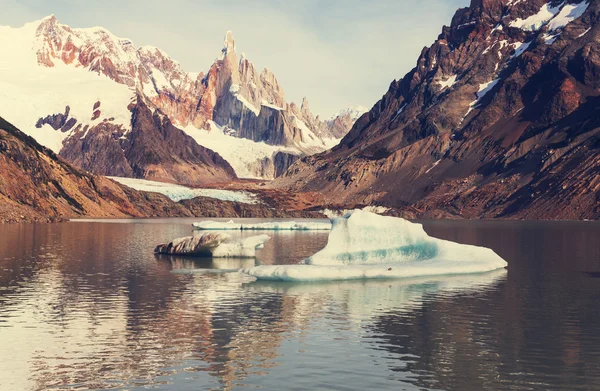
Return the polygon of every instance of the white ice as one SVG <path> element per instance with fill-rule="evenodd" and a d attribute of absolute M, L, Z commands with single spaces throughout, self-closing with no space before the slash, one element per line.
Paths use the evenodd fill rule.
<path fill-rule="evenodd" d="M 275 221 L 260 223 L 236 223 L 232 220 L 225 222 L 207 220 L 207 221 L 196 222 L 192 224 L 195 229 L 202 230 L 294 230 L 294 231 L 298 230 L 302 231 L 307 230 L 330 230 L 332 226 L 330 222 L 323 222 L 309 221 L 305 222 L 287 221 Z"/>
<path fill-rule="evenodd" d="M 339 217 L 343 216 L 352 211 L 353 210 L 347 209 L 338 210 L 334 209 L 325 209 L 320 211 L 329 218 Z M 362 208 L 363 211 L 379 214 L 383 214 L 391 210 L 390 208 L 383 206 L 368 205 Z"/>
<path fill-rule="evenodd" d="M 109 177 L 111 179 L 136 190 L 160 193 L 168 197 L 172 200 L 177 202 L 182 200 L 191 199 L 200 196 L 217 199 L 225 201 L 230 201 L 249 204 L 256 204 L 260 202 L 258 198 L 253 194 L 248 192 L 217 189 L 201 189 L 189 188 L 185 186 L 173 184 L 133 178 Z"/>
<path fill-rule="evenodd" d="M 260 266 L 241 270 L 261 280 L 308 281 L 343 280 L 379 278 L 401 278 L 455 274 L 482 273 L 503 268 L 508 264 L 490 249 L 471 245 L 465 245 L 428 236 L 421 225 L 399 218 L 382 216 L 364 211 L 356 210 L 342 217 L 334 219 L 328 242 L 325 248 L 297 265 L 278 265 Z"/>
<path fill-rule="evenodd" d="M 225 233 L 218 234 L 206 233 L 202 235 L 178 238 L 166 244 L 161 244 L 156 247 L 155 253 L 168 255 L 183 256 L 209 257 L 216 258 L 248 258 L 255 257 L 255 251 L 264 247 L 264 244 L 271 238 L 267 235 L 258 235 L 231 241 L 231 236 Z"/>
<path fill-rule="evenodd" d="M 256 142 L 252 140 L 237 137 L 227 134 L 227 129 L 219 126 L 214 121 L 208 121 L 210 130 L 198 129 L 191 124 L 181 129 L 187 134 L 193 138 L 197 143 L 218 153 L 232 166 L 239 178 L 245 178 L 262 179 L 260 174 L 263 161 L 267 159 L 272 159 L 277 152 L 284 152 L 294 154 L 298 154 L 299 150 L 289 147 L 269 145 L 264 142 Z M 267 177 L 264 179 L 273 179 Z"/>
<path fill-rule="evenodd" d="M 246 258 L 255 257 L 255 253 L 256 249 L 263 248 L 265 243 L 271 238 L 267 235 L 258 235 L 256 236 L 252 236 L 235 241 L 222 243 L 212 251 L 212 257 L 217 258 Z"/>

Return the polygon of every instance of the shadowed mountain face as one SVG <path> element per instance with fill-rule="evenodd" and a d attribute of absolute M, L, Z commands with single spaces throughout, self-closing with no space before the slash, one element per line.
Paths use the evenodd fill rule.
<path fill-rule="evenodd" d="M 127 132 L 121 128 L 106 122 L 90 128 L 80 137 L 71 137 L 65 140 L 60 156 L 77 166 L 91 172 L 103 175 L 142 178 L 152 178 L 159 181 L 198 185 L 234 179 L 236 175 L 232 167 L 218 154 L 197 144 L 191 137 L 173 125 L 167 116 L 158 111 L 152 111 L 140 96 L 132 110 L 131 131 Z"/>
<path fill-rule="evenodd" d="M 360 118 L 340 144 L 331 151 L 303 159 L 292 166 L 276 185 L 298 191 L 322 191 L 333 204 L 349 205 L 378 203 L 399 208 L 419 217 L 460 216 L 470 218 L 556 218 L 569 219 L 600 218 L 600 69 L 600 1 L 594 0 L 580 2 L 484 0 L 474 0 L 469 7 L 457 11 L 449 28 L 445 25 L 434 45 L 423 49 L 415 68 L 401 79 L 393 81 L 383 98 Z"/>
<path fill-rule="evenodd" d="M 44 221 L 85 216 L 96 217 L 126 217 L 130 216 L 143 217 L 192 216 L 191 212 L 181 205 L 159 194 L 140 192 L 118 184 L 109 179 L 82 172 L 65 162 L 50 150 L 40 145 L 32 138 L 26 135 L 0 117 L 0 222 L 29 221 L 33 220 Z"/>

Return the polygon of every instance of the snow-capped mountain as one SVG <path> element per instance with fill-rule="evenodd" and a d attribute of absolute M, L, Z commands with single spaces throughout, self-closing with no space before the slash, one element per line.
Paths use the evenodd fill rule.
<path fill-rule="evenodd" d="M 232 35 L 228 32 L 221 55 L 210 68 L 207 74 L 186 72 L 179 64 L 158 48 L 148 46 L 136 48 L 130 40 L 119 38 L 100 27 L 77 29 L 58 23 L 54 15 L 18 28 L 0 27 L 0 101 L 4 116 L 39 141 L 79 167 L 104 175 L 127 176 L 191 184 L 225 181 L 238 177 L 273 178 L 300 156 L 320 152 L 336 144 L 349 128 L 337 129 L 313 116 L 305 101 L 301 107 L 285 101 L 283 91 L 274 75 L 265 68 L 259 75 L 251 62 L 244 57 L 238 60 Z"/>
<path fill-rule="evenodd" d="M 600 0 L 473 0 L 469 7 L 459 9 L 432 45 L 423 49 L 413 69 L 402 78 L 392 82 L 389 89 L 367 114 L 361 116 L 340 144 L 327 153 L 305 158 L 291 167 L 277 184 L 288 189 L 321 193 L 333 203 L 347 206 L 376 203 L 405 210 L 408 216 L 425 218 L 442 216 L 524 218 L 600 218 L 600 137 L 598 131 L 600 80 Z"/>

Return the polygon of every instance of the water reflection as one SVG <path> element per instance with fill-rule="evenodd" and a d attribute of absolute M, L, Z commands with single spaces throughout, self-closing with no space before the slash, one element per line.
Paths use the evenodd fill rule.
<path fill-rule="evenodd" d="M 506 390 L 523 389 L 599 389 L 600 369 L 600 280 L 577 272 L 597 268 L 598 248 L 580 242 L 597 236 L 595 228 L 571 226 L 566 229 L 505 224 L 439 223 L 426 225 L 428 232 L 444 238 L 490 246 L 509 260 L 510 269 L 481 275 L 402 280 L 341 282 L 312 284 L 257 283 L 231 270 L 257 263 L 288 263 L 316 252 L 315 247 L 324 246 L 327 235 L 276 234 L 256 259 L 198 260 L 182 257 L 155 257 L 152 251 L 157 242 L 191 234 L 187 224 L 108 224 L 88 223 L 0 227 L 0 390 L 39 390 L 51 388 L 133 389 L 146 387 L 181 390 L 250 388 L 281 389 L 390 389 Z M 202 273 L 206 267 L 219 272 Z"/>

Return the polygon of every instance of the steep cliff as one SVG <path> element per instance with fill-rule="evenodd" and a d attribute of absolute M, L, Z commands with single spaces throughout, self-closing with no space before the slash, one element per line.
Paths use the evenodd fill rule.
<path fill-rule="evenodd" d="M 423 49 L 415 68 L 401 79 L 392 82 L 389 89 L 379 102 L 356 122 L 351 130 L 332 151 L 303 159 L 292 166 L 277 185 L 295 191 L 322 191 L 332 204 L 354 205 L 375 203 L 415 211 L 417 217 L 456 216 L 471 218 L 555 218 L 569 219 L 600 218 L 600 134 L 598 124 L 600 86 L 597 75 L 600 70 L 600 2 L 594 0 L 569 3 L 558 1 L 473 0 L 470 6 L 457 11 L 449 27 L 445 26 L 433 45 Z"/>

